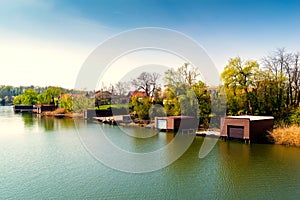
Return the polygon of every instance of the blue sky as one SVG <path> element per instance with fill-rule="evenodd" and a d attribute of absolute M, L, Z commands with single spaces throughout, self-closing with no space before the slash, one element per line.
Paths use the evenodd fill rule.
<path fill-rule="evenodd" d="M 300 13 L 300 1 L 294 0 L 279 1 L 273 0 L 200 0 L 196 1 L 180 0 L 75 0 L 18 0 L 12 1 L 0 0 L 0 49 L 1 57 L 0 62 L 1 72 L 6 72 L 0 74 L 0 84 L 25 85 L 59 85 L 71 88 L 73 85 L 80 67 L 89 54 L 103 41 L 116 34 L 129 29 L 144 27 L 159 27 L 173 29 L 181 32 L 191 37 L 204 47 L 221 72 L 230 57 L 240 56 L 244 59 L 259 59 L 277 48 L 285 47 L 289 51 L 300 51 Z M 42 72 L 47 71 L 46 75 Z"/>

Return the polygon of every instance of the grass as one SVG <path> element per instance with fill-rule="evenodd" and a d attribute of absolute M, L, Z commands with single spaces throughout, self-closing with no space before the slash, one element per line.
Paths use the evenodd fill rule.
<path fill-rule="evenodd" d="M 130 106 L 126 104 L 125 105 L 119 104 L 113 104 L 111 105 L 102 105 L 100 106 L 100 110 L 106 110 L 110 108 L 118 109 L 122 108 L 126 108 L 126 109 Z"/>
<path fill-rule="evenodd" d="M 284 127 L 279 127 L 273 130 L 274 131 L 270 133 L 270 139 L 276 144 L 280 144 L 284 145 L 300 147 L 300 126 L 292 125 L 294 126 Z"/>

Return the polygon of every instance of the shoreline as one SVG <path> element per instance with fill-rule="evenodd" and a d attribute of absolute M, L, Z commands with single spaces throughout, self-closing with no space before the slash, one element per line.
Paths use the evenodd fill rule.
<path fill-rule="evenodd" d="M 267 136 L 266 134 L 267 140 L 266 144 L 267 143 L 272 144 L 276 144 L 300 148 L 300 126 L 298 125 L 285 125 L 287 126 L 276 127 L 272 132 L 268 132 Z M 144 120 L 134 119 L 129 123 L 111 120 L 104 121 L 95 119 L 91 120 L 88 121 L 94 121 L 94 122 L 107 124 L 114 125 L 118 125 L 126 127 L 135 127 L 154 128 L 154 123 L 148 120 Z M 82 120 L 86 120 L 84 118 L 84 114 L 82 113 L 77 113 L 67 112 L 63 109 L 58 109 L 54 111 L 46 111 L 42 113 L 39 114 L 35 113 L 31 113 L 34 114 L 39 115 L 42 117 L 46 117 L 67 118 L 82 118 Z M 210 136 L 210 134 L 204 134 L 210 132 L 210 130 L 198 129 L 195 134 L 200 136 L 204 136 L 204 137 L 208 135 Z M 7 105 L 5 106 L 11 107 L 11 105 Z M 213 135 L 217 136 L 216 134 Z"/>

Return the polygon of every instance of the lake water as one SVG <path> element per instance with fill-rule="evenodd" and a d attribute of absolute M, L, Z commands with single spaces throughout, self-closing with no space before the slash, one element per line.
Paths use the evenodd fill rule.
<path fill-rule="evenodd" d="M 180 158 L 170 165 L 158 171 L 138 174 L 121 172 L 110 168 L 100 162 L 91 155 L 82 143 L 77 131 L 100 125 L 96 124 L 77 123 L 76 128 L 72 119 L 41 118 L 30 114 L 14 114 L 11 107 L 0 107 L 0 199 L 114 199 L 298 199 L 300 195 L 300 148 L 288 147 L 277 145 L 253 144 L 248 145 L 233 141 L 227 142 L 220 140 L 205 159 L 198 159 L 199 150 L 204 139 L 197 136 L 190 147 Z M 101 125 L 111 140 L 115 143 L 128 151 L 141 152 L 147 152 L 165 145 L 172 141 L 174 135 L 170 133 L 161 133 L 151 138 L 143 139 L 132 137 L 124 137 L 124 133 L 116 127 Z M 145 133 L 145 128 L 126 128 L 126 131 L 141 135 Z"/>

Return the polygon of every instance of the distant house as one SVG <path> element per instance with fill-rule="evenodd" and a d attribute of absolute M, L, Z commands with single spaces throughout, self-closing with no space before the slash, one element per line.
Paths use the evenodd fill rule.
<path fill-rule="evenodd" d="M 100 91 L 96 91 L 95 94 L 95 101 L 96 107 L 101 106 L 99 105 L 104 105 L 111 104 L 111 101 L 112 93 L 108 91 L 98 90 Z"/>
<path fill-rule="evenodd" d="M 138 97 L 143 98 L 147 96 L 146 92 L 142 91 L 130 91 L 127 96 L 130 98 L 133 97 Z"/>
<path fill-rule="evenodd" d="M 142 91 L 130 91 L 127 95 L 127 96 L 129 100 L 130 103 L 132 101 L 130 100 L 134 97 L 137 97 L 139 101 L 140 100 L 141 100 L 146 97 L 147 97 L 147 96 L 146 92 Z"/>

